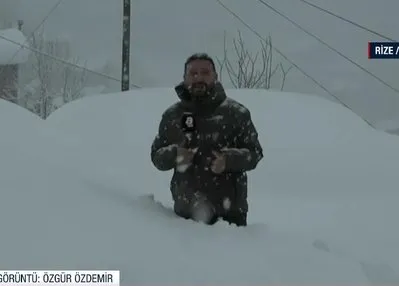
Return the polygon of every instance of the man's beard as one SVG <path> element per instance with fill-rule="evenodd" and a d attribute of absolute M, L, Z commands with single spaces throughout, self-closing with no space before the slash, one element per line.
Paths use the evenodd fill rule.
<path fill-rule="evenodd" d="M 207 85 L 207 84 L 203 82 L 198 82 L 200 83 L 195 83 L 191 85 L 190 85 L 188 89 L 191 95 L 194 100 L 202 100 L 208 96 L 209 94 L 210 96 L 211 87 Z"/>

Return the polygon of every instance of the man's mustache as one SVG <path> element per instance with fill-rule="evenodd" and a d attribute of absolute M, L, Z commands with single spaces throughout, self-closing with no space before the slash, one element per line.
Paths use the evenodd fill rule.
<path fill-rule="evenodd" d="M 208 86 L 207 85 L 205 82 L 198 82 L 200 83 L 195 83 L 189 86 L 190 91 L 191 90 L 200 91 L 206 91 Z"/>

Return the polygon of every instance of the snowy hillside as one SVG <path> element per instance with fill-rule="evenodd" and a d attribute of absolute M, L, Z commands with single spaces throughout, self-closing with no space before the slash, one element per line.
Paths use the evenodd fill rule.
<path fill-rule="evenodd" d="M 228 90 L 229 95 L 240 100 L 250 108 L 265 149 L 265 158 L 256 171 L 250 173 L 249 195 L 250 201 L 249 227 L 245 228 L 230 227 L 223 222 L 211 227 L 179 219 L 144 195 L 152 194 L 166 206 L 171 204 L 168 187 L 171 174 L 158 172 L 151 164 L 149 153 L 162 111 L 177 99 L 171 89 L 141 89 L 127 93 L 87 97 L 64 106 L 51 115 L 47 121 L 42 121 L 21 108 L 0 101 L 0 126 L 2 133 L 0 144 L 0 186 L 1 190 L 0 215 L 3 219 L 0 264 L 1 269 L 31 269 L 100 268 L 121 270 L 123 285 L 134 284 L 216 284 L 347 283 L 399 283 L 399 260 L 397 220 L 398 211 L 397 172 L 399 165 L 399 137 L 372 130 L 361 120 L 340 106 L 313 96 L 246 90 Z"/>

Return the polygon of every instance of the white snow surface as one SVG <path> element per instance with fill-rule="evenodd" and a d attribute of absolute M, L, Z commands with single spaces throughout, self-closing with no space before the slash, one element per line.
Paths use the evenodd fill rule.
<path fill-rule="evenodd" d="M 210 226 L 177 218 L 171 213 L 145 196 L 151 194 L 166 207 L 171 205 L 169 186 L 171 172 L 160 172 L 151 165 L 150 147 L 163 111 L 177 100 L 172 88 L 138 90 L 117 94 L 91 96 L 63 106 L 44 121 L 8 102 L 0 101 L 0 126 L 2 133 L 0 144 L 0 175 L 2 231 L 0 238 L 0 269 L 116 269 L 121 271 L 122 285 L 210 285 L 223 284 L 248 285 L 321 283 L 360 284 L 397 284 L 399 269 L 399 233 L 396 220 L 399 216 L 397 178 L 399 166 L 399 137 L 374 130 L 346 109 L 323 99 L 307 95 L 249 90 L 227 90 L 228 95 L 243 102 L 250 109 L 264 148 L 265 157 L 256 170 L 249 174 L 249 195 L 250 203 L 249 226 L 245 228 L 230 226 L 223 222 Z"/>
<path fill-rule="evenodd" d="M 0 65 L 16 64 L 20 64 L 24 63 L 29 60 L 30 51 L 25 47 L 20 46 L 27 46 L 28 44 L 27 40 L 23 33 L 17 29 L 10 29 L 0 30 Z"/>

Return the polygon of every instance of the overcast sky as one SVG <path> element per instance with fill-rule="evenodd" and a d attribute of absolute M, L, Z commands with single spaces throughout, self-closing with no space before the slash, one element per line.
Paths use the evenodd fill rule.
<path fill-rule="evenodd" d="M 250 49 L 255 51 L 259 46 L 258 39 L 213 0 L 132 0 L 132 55 L 133 75 L 137 83 L 146 86 L 172 86 L 181 80 L 183 64 L 185 59 L 189 54 L 200 51 L 206 51 L 212 55 L 221 57 L 223 53 L 223 32 L 227 31 L 230 37 L 236 36 L 237 29 L 241 30 Z M 399 94 L 392 91 L 285 20 L 255 0 L 224 0 L 225 4 L 235 11 L 249 24 L 262 35 L 272 35 L 273 45 L 332 92 L 336 94 L 356 111 L 372 121 L 399 117 Z M 68 37 L 72 41 L 75 52 L 92 63 L 97 62 L 114 61 L 117 67 L 113 75 L 119 78 L 122 0 L 64 0 L 60 6 L 50 17 L 46 23 L 46 32 L 52 36 Z M 398 88 L 399 61 L 371 61 L 367 59 L 367 42 L 382 39 L 305 5 L 298 0 L 270 0 L 266 1 L 349 57 L 388 82 Z M 350 19 L 399 40 L 397 16 L 399 9 L 399 0 L 311 0 L 316 4 L 320 5 Z M 0 16 L 24 20 L 27 31 L 37 26 L 56 2 L 56 0 L 0 0 Z M 295 69 L 287 77 L 286 90 L 325 95 L 325 92 Z M 276 63 L 281 60 L 275 52 Z"/>

